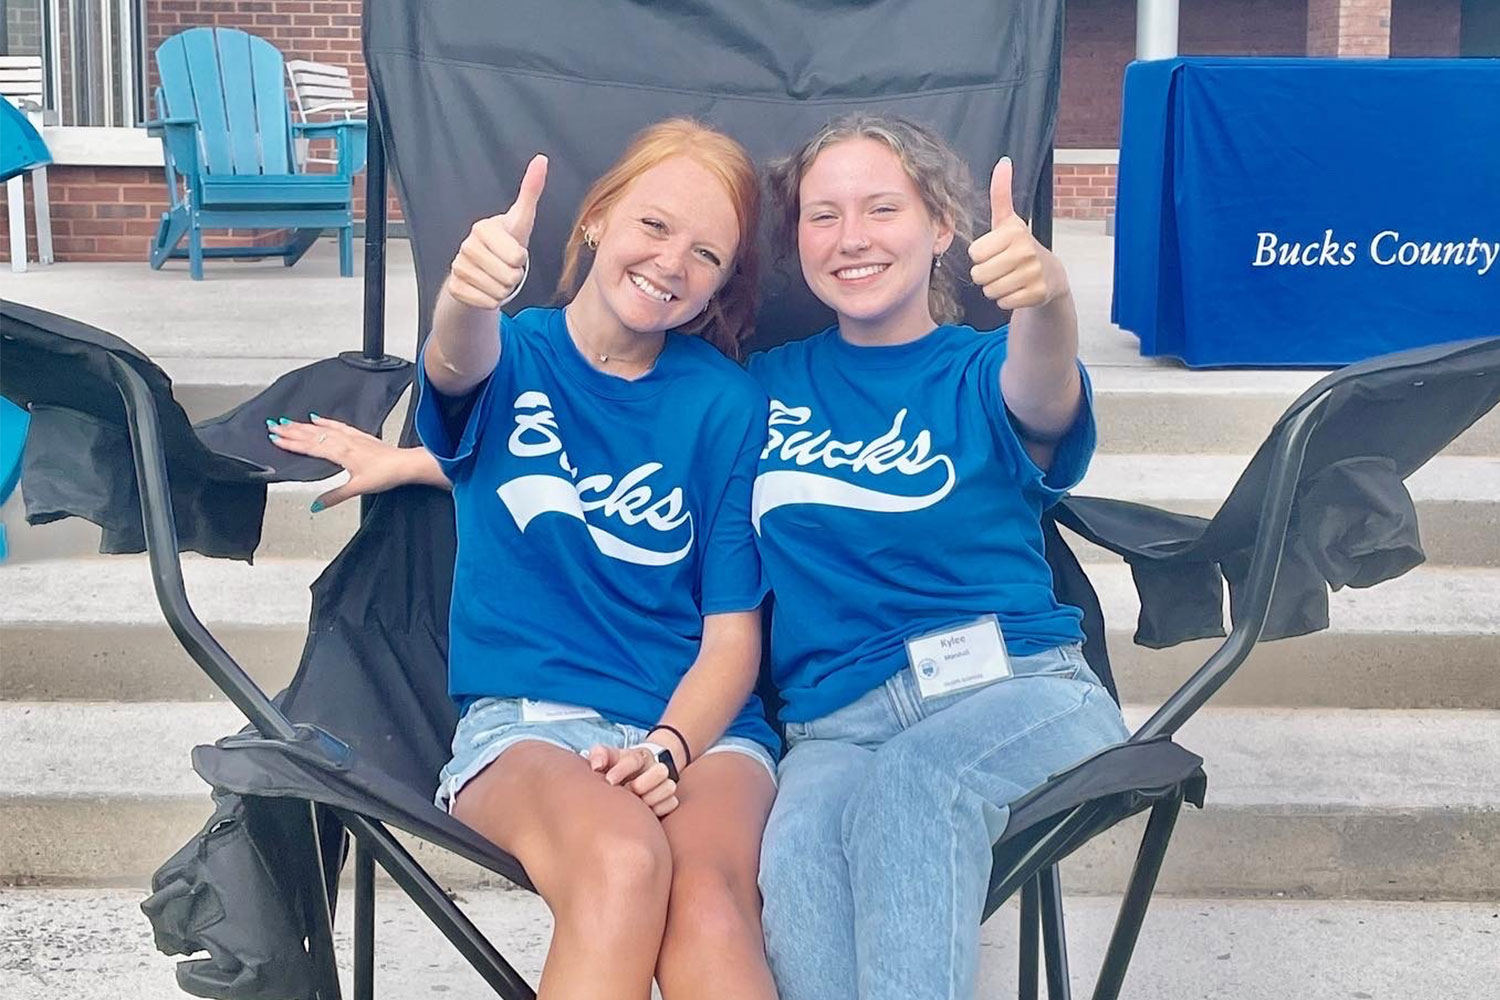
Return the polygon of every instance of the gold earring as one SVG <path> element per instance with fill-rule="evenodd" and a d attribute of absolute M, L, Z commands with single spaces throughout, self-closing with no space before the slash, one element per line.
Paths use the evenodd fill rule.
<path fill-rule="evenodd" d="M 585 246 L 591 251 L 597 250 L 598 244 L 598 240 L 591 230 L 582 227 L 582 239 Z"/>

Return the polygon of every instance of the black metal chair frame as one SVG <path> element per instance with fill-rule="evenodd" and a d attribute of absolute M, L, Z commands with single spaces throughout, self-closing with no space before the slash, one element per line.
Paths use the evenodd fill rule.
<path fill-rule="evenodd" d="M 191 609 L 183 584 L 162 435 L 150 389 L 140 375 L 116 358 L 111 361 L 125 405 L 141 498 L 145 533 L 157 598 L 172 630 L 192 658 L 258 730 L 262 738 L 337 752 L 344 748 L 330 735 L 312 726 L 294 725 L 213 637 Z M 351 810 L 308 802 L 309 833 L 318 844 L 329 815 L 354 837 L 354 997 L 363 1000 L 374 997 L 374 866 L 378 862 L 499 995 L 510 1000 L 531 1000 L 534 991 L 380 821 Z M 1259 639 L 1267 617 L 1307 443 L 1328 398 L 1326 393 L 1294 416 L 1275 453 L 1244 594 L 1232 632 L 1202 667 L 1131 737 L 1130 743 L 1170 737 L 1233 675 Z M 1058 861 L 1125 817 L 1090 801 L 1055 817 L 1029 832 L 1028 846 L 1018 857 L 1001 859 L 992 873 L 986 916 L 1017 892 L 1021 894 L 1019 998 L 1033 1000 L 1039 995 L 1039 944 L 1051 1000 L 1071 997 Z M 1150 815 L 1094 992 L 1095 1000 L 1115 1000 L 1119 995 L 1185 794 L 1186 782 L 1147 793 L 1136 812 L 1150 807 Z M 380 125 L 372 104 L 366 248 L 364 357 L 374 364 L 383 358 L 385 198 L 386 175 Z M 317 1000 L 342 998 L 331 937 L 337 874 L 324 868 L 322 851 L 315 851 L 317 869 L 308 876 L 322 890 L 311 894 L 308 947 L 318 977 Z"/>

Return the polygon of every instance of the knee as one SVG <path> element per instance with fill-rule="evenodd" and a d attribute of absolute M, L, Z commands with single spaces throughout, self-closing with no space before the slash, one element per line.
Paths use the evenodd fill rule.
<path fill-rule="evenodd" d="M 773 812 L 762 842 L 758 879 L 761 892 L 768 897 L 776 895 L 779 887 L 798 884 L 804 881 L 810 869 L 829 868 L 832 856 L 841 850 L 839 838 L 839 812 L 835 809 L 807 808 Z"/>
<path fill-rule="evenodd" d="M 584 839 L 564 862 L 565 884 L 557 894 L 565 909 L 574 904 L 583 911 L 605 918 L 615 914 L 631 915 L 666 906 L 672 878 L 672 863 L 669 846 L 657 823 L 647 827 L 640 830 L 602 830 Z"/>
<path fill-rule="evenodd" d="M 679 859 L 673 872 L 663 957 L 678 947 L 697 955 L 734 953 L 741 942 L 752 939 L 760 946 L 759 895 L 753 870 L 737 871 L 724 865 Z"/>
<path fill-rule="evenodd" d="M 840 817 L 839 840 L 846 852 L 855 839 L 899 831 L 909 826 L 917 819 L 928 819 L 949 813 L 957 790 L 956 780 L 918 754 L 903 752 L 903 748 L 891 747 L 878 752 L 874 764 L 854 787 Z"/>

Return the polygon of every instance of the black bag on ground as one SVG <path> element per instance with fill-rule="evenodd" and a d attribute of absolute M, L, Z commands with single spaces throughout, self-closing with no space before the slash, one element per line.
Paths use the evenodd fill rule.
<path fill-rule="evenodd" d="M 275 858 L 268 855 L 264 845 L 278 843 L 270 828 L 286 825 L 290 817 L 274 815 L 307 809 L 292 800 L 253 799 L 227 794 L 215 796 L 215 811 L 200 833 L 167 861 L 152 877 L 153 894 L 140 905 L 152 924 L 157 949 L 168 955 L 192 955 L 206 951 L 209 957 L 186 960 L 176 966 L 177 983 L 186 993 L 223 1000 L 284 1000 L 312 996 L 313 979 L 294 872 L 307 866 L 289 864 L 283 850 L 310 849 L 307 840 L 279 844 Z"/>

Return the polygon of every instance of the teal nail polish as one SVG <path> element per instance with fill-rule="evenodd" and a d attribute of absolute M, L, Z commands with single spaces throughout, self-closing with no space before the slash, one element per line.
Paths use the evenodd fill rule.
<path fill-rule="evenodd" d="M 310 506 L 310 511 L 313 513 L 317 513 L 323 511 L 325 507 L 324 503 L 320 500 L 314 500 Z"/>
<path fill-rule="evenodd" d="M 271 418 L 267 418 L 265 422 L 268 428 L 271 428 L 277 426 L 276 421 Z"/>
<path fill-rule="evenodd" d="M 310 412 L 310 419 L 315 420 L 319 418 L 319 414 Z"/>
<path fill-rule="evenodd" d="M 268 439 L 272 442 L 276 442 L 279 440 L 279 436 L 274 433 L 268 433 Z"/>
<path fill-rule="evenodd" d="M 290 419 L 282 416 L 279 420 L 279 424 L 286 425 L 291 423 Z"/>

